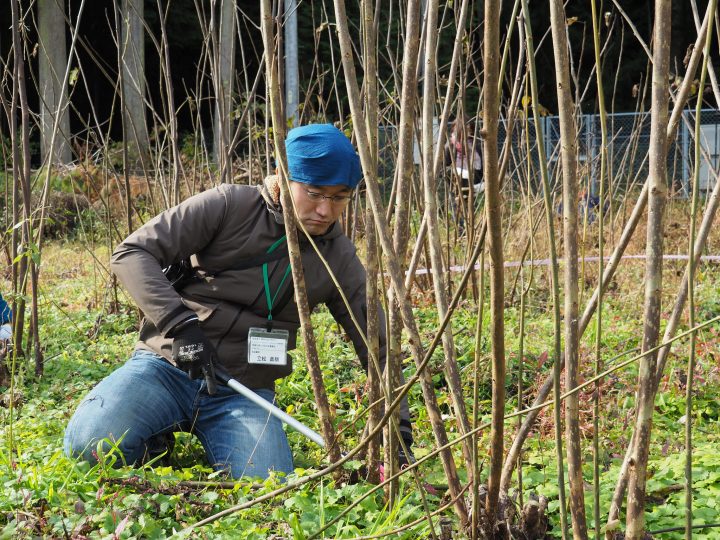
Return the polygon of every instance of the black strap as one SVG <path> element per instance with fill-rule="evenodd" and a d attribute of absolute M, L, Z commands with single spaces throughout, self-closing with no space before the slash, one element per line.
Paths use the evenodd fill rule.
<path fill-rule="evenodd" d="M 252 258 L 246 259 L 235 265 L 215 273 L 208 272 L 208 275 L 216 276 L 221 273 L 230 270 L 244 270 L 260 266 L 266 263 L 280 260 L 288 256 L 288 249 L 286 244 L 270 253 L 266 253 Z M 170 279 L 172 285 L 179 293 L 186 285 L 202 280 L 196 271 L 197 269 L 192 267 L 188 258 L 163 270 L 169 278 L 173 271 L 177 272 L 176 268 L 180 266 L 184 272 L 178 272 L 182 275 L 174 279 Z M 279 298 L 278 302 L 274 305 L 271 314 L 274 317 L 284 309 L 294 296 L 294 281 L 291 279 L 285 290 Z M 301 245 L 301 256 L 303 252 L 304 245 Z"/>
<path fill-rule="evenodd" d="M 190 284 L 201 280 L 201 278 L 197 273 L 198 268 L 193 267 L 188 257 L 163 269 L 163 272 L 168 279 L 175 290 L 180 291 Z M 225 271 L 232 270 L 244 270 L 260 266 L 265 263 L 275 261 L 287 257 L 288 253 L 286 246 L 269 253 L 267 253 L 251 258 L 242 261 L 236 265 L 217 272 L 207 272 L 208 275 L 215 276 Z"/>

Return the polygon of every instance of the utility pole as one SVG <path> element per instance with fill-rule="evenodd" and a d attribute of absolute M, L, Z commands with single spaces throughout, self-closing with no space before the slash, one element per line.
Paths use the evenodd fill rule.
<path fill-rule="evenodd" d="M 292 121 L 292 128 L 298 124 L 299 82 L 298 53 L 297 18 L 297 0 L 285 0 L 284 8 L 285 18 L 284 24 L 285 42 L 285 110 L 286 119 Z"/>

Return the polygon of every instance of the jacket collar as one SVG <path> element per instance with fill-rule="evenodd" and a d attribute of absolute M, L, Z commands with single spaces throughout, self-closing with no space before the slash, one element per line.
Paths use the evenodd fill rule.
<path fill-rule="evenodd" d="M 268 210 L 278 224 L 284 225 L 284 219 L 283 210 L 280 203 L 280 177 L 277 175 L 269 175 L 264 180 L 263 184 L 258 187 Z M 328 230 L 325 234 L 312 237 L 316 240 L 331 240 L 343 235 L 339 222 L 335 222 Z M 302 243 L 306 240 L 304 233 L 298 228 L 299 238 Z"/>

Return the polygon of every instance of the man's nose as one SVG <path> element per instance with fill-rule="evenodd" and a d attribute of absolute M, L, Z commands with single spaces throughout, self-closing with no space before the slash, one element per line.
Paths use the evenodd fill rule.
<path fill-rule="evenodd" d="M 332 212 L 332 201 L 326 198 L 325 198 L 317 203 L 315 207 L 316 213 L 322 216 L 329 216 Z"/>

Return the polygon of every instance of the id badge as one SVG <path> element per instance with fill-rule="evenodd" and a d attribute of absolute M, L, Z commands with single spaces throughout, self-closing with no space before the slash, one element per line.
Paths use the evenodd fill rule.
<path fill-rule="evenodd" d="M 248 364 L 282 366 L 287 365 L 287 347 L 289 336 L 289 331 L 282 329 L 276 329 L 269 331 L 264 328 L 253 327 L 249 329 L 248 340 Z"/>

